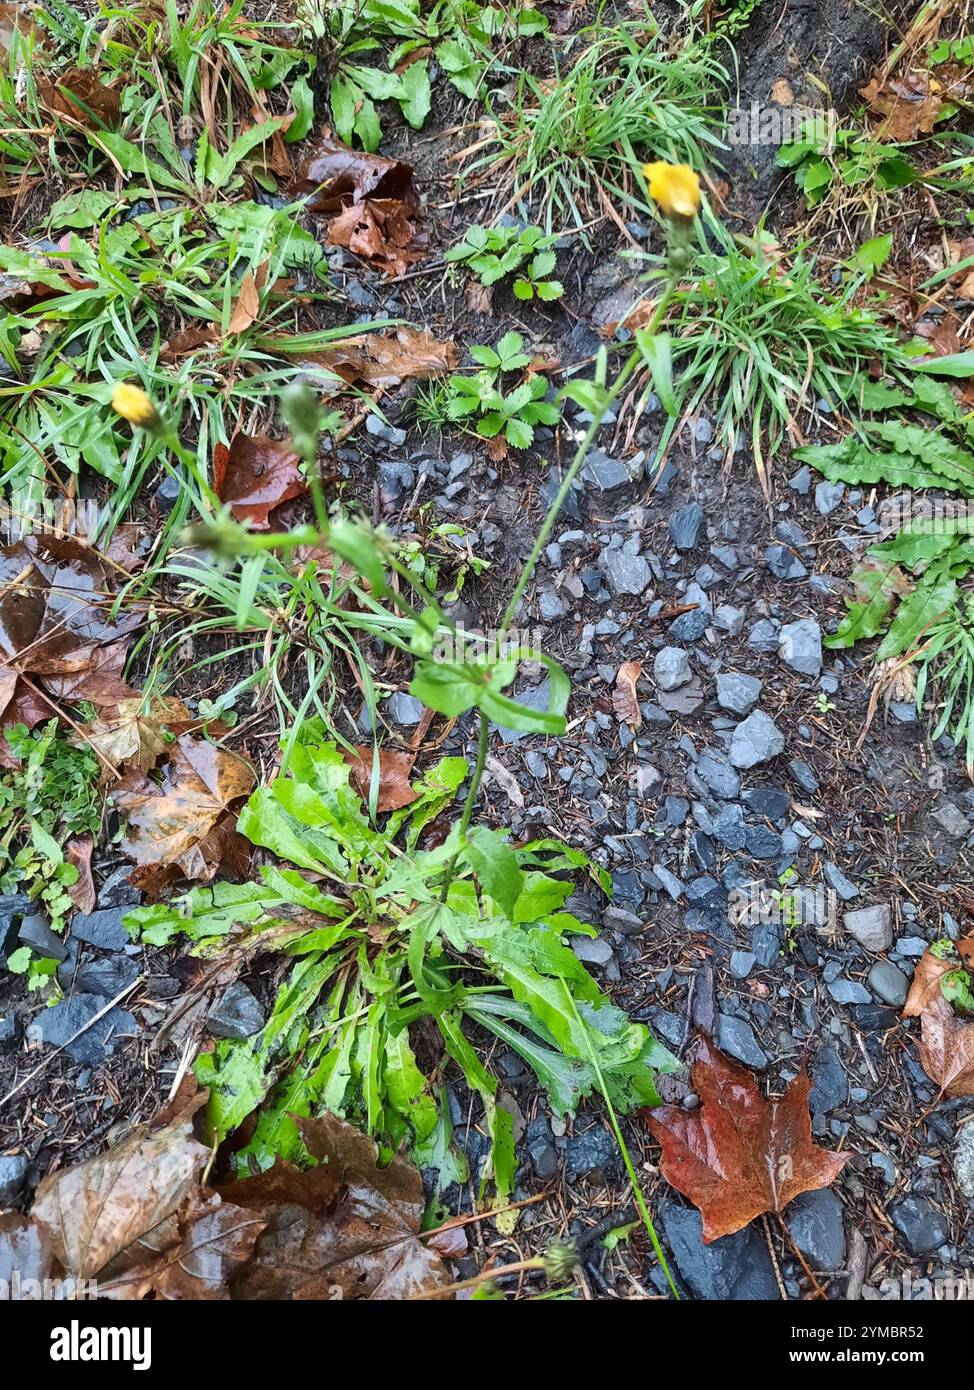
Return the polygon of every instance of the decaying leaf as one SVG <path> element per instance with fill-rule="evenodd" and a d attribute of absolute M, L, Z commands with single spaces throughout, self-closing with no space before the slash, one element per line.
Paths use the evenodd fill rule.
<path fill-rule="evenodd" d="M 66 889 L 76 910 L 86 914 L 94 912 L 96 904 L 96 895 L 91 865 L 94 843 L 92 834 L 84 834 L 71 839 L 64 848 L 66 861 L 78 868 L 78 877 L 75 883 Z"/>
<path fill-rule="evenodd" d="M 333 216 L 354 202 L 358 203 L 368 198 L 406 202 L 418 208 L 418 200 L 413 184 L 413 171 L 408 164 L 350 148 L 326 132 L 319 139 L 298 170 L 292 188 L 294 195 L 309 194 L 307 207 L 311 212 Z"/>
<path fill-rule="evenodd" d="M 134 767 L 114 786 L 111 797 L 128 822 L 122 848 L 137 866 L 130 880 L 154 896 L 167 884 L 179 878 L 209 882 L 226 860 L 245 872 L 249 857 L 247 843 L 235 830 L 237 804 L 250 793 L 255 781 L 253 770 L 245 760 L 201 738 L 184 733 L 169 747 L 169 758 L 158 784 Z"/>
<path fill-rule="evenodd" d="M 968 1096 L 974 1094 L 974 1022 L 965 1022 L 956 1017 L 950 1004 L 943 996 L 938 987 L 924 1008 L 921 1017 L 921 1035 L 918 1052 L 921 1064 L 926 1073 L 946 1097 Z"/>
<path fill-rule="evenodd" d="M 175 1117 L 162 1127 L 140 1126 L 123 1142 L 81 1164 L 51 1174 L 40 1183 L 32 1211 L 33 1221 L 50 1243 L 59 1264 L 74 1278 L 92 1279 L 124 1253 L 124 1264 L 143 1263 L 173 1242 L 177 1213 L 194 1197 L 211 1151 L 194 1138 L 192 1118 L 207 1097 L 202 1091 Z"/>
<path fill-rule="evenodd" d="M 110 85 L 101 81 L 95 69 L 74 67 L 65 71 L 54 80 L 43 79 L 37 83 L 38 94 L 43 105 L 54 114 L 64 116 L 86 127 L 97 129 L 105 127 L 113 129 L 118 125 L 120 117 L 120 93 L 115 84 Z"/>
<path fill-rule="evenodd" d="M 103 711 L 85 730 L 86 739 L 110 764 L 121 769 L 132 768 L 145 773 L 155 766 L 167 745 L 166 731 L 170 725 L 190 719 L 189 710 L 180 700 L 171 697 L 163 699 L 134 695 Z"/>
<path fill-rule="evenodd" d="M 620 723 L 625 723 L 634 729 L 639 729 L 641 722 L 641 715 L 636 685 L 642 670 L 641 663 L 636 661 L 622 664 L 616 675 L 615 687 L 612 694 L 612 703 L 615 716 Z"/>
<path fill-rule="evenodd" d="M 262 1201 L 253 1186 L 261 1178 L 238 1181 L 220 1191 L 223 1199 L 255 1209 L 269 1224 L 257 1241 L 253 1257 L 235 1279 L 234 1297 L 248 1299 L 402 1299 L 450 1283 L 449 1271 L 440 1256 L 418 1237 L 425 1203 L 419 1171 L 399 1155 L 386 1167 L 379 1167 L 376 1143 L 337 1117 L 328 1114 L 298 1122 L 307 1149 L 325 1168 L 302 1173 L 279 1162 L 275 1171 L 275 1201 Z M 326 1208 L 323 1204 L 320 1183 L 335 1180 L 334 1194 Z"/>
<path fill-rule="evenodd" d="M 328 228 L 328 244 L 344 247 L 393 278 L 403 275 L 414 264 L 425 257 L 428 245 L 428 235 L 422 228 L 418 211 L 412 204 L 397 200 L 370 198 L 345 209 L 334 217 Z"/>
<path fill-rule="evenodd" d="M 427 380 L 454 370 L 457 363 L 456 347 L 453 340 L 437 340 L 429 330 L 403 326 L 388 334 L 371 333 L 349 338 L 324 351 L 300 356 L 300 361 L 327 368 L 349 385 L 359 384 L 385 389 L 397 386 L 407 379 Z M 278 338 L 262 340 L 287 352 L 286 339 Z"/>
<path fill-rule="evenodd" d="M 926 72 L 911 72 L 902 77 L 891 78 L 883 84 L 875 77 L 860 91 L 870 111 L 883 118 L 877 132 L 880 138 L 897 143 L 913 141 L 920 134 L 932 133 L 943 103 L 943 94 L 937 81 Z"/>
<path fill-rule="evenodd" d="M 647 1114 L 646 1123 L 663 1148 L 661 1171 L 668 1182 L 692 1201 L 701 1211 L 705 1244 L 741 1229 L 757 1216 L 767 1211 L 781 1212 L 796 1196 L 831 1184 L 849 1157 L 828 1151 L 812 1143 L 808 1097 L 811 1083 L 804 1067 L 781 1100 L 767 1101 L 759 1090 L 752 1073 L 720 1052 L 705 1034 L 700 1033 L 695 1044 L 691 1082 L 702 1103 L 697 1112 L 666 1105 Z"/>
<path fill-rule="evenodd" d="M 289 444 L 263 435 L 254 436 L 238 433 L 233 438 L 229 447 L 219 442 L 214 451 L 214 489 L 222 501 L 229 503 L 231 512 L 238 521 L 248 521 L 256 529 L 268 529 L 270 514 L 275 508 L 307 491 L 308 484 L 301 471 L 299 458 Z"/>
<path fill-rule="evenodd" d="M 228 324 L 228 334 L 234 335 L 244 332 L 255 323 L 260 313 L 260 292 L 266 281 L 268 270 L 268 262 L 264 261 L 254 272 L 248 271 L 243 278 Z"/>
<path fill-rule="evenodd" d="M 927 948 L 916 967 L 902 1016 L 906 1018 L 921 1016 L 935 997 L 941 996 L 940 982 L 944 975 L 957 969 L 961 963 L 974 973 L 974 936 L 952 943 L 958 953 L 956 957 L 940 955 Z"/>
<path fill-rule="evenodd" d="M 136 611 L 122 613 L 113 621 L 109 613 L 112 601 L 111 567 L 83 542 L 66 536 L 34 535 L 0 549 L 0 657 L 19 672 L 46 677 L 90 672 L 99 648 L 129 634 L 142 620 Z"/>
<path fill-rule="evenodd" d="M 399 809 L 409 805 L 417 799 L 417 794 L 409 784 L 409 779 L 416 757 L 415 753 L 381 749 L 379 753 L 379 771 L 377 811 L 384 812 Z M 366 804 L 369 800 L 371 782 L 374 765 L 374 749 L 370 746 L 357 746 L 354 751 L 344 748 L 343 755 L 350 768 L 350 782 Z"/>

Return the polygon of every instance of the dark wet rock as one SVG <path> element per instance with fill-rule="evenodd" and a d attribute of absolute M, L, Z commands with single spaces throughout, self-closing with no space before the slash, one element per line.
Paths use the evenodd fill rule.
<path fill-rule="evenodd" d="M 756 787 L 746 789 L 743 793 L 741 799 L 745 806 L 756 815 L 775 821 L 781 821 L 788 813 L 791 806 L 791 797 L 784 789 L 769 787 Z"/>
<path fill-rule="evenodd" d="M 173 472 L 166 475 L 155 490 L 152 496 L 154 507 L 160 516 L 168 516 L 179 499 L 182 493 L 182 483 L 178 473 Z"/>
<path fill-rule="evenodd" d="M 714 794 L 724 800 L 735 800 L 739 794 L 741 786 L 740 777 L 725 759 L 721 758 L 706 748 L 700 755 L 695 768 L 696 772 L 701 779 Z"/>
<path fill-rule="evenodd" d="M 19 943 L 23 946 L 28 946 L 38 957 L 63 961 L 67 953 L 67 948 L 64 940 L 52 930 L 46 918 L 39 912 L 23 919 L 18 934 Z"/>
<path fill-rule="evenodd" d="M 716 866 L 716 854 L 713 843 L 709 835 L 702 831 L 695 831 L 690 838 L 689 845 L 691 857 L 698 868 L 705 871 L 712 871 Z"/>
<path fill-rule="evenodd" d="M 775 831 L 763 825 L 747 826 L 745 837 L 745 846 L 748 853 L 753 859 L 764 861 L 776 858 L 781 853 L 782 845 L 781 836 Z"/>
<path fill-rule="evenodd" d="M 689 804 L 687 800 L 676 796 L 668 795 L 664 802 L 664 810 L 667 824 L 673 827 L 678 827 L 684 823 L 689 812 Z"/>
<path fill-rule="evenodd" d="M 97 907 L 102 910 L 111 908 L 126 907 L 139 904 L 141 900 L 141 892 L 130 882 L 131 865 L 123 864 L 106 877 L 97 895 Z"/>
<path fill-rule="evenodd" d="M 642 932 L 644 924 L 642 918 L 635 913 L 611 904 L 605 910 L 603 914 L 603 924 L 606 929 L 617 931 L 624 935 L 637 935 Z"/>
<path fill-rule="evenodd" d="M 15 1201 L 23 1189 L 29 1166 L 29 1159 L 24 1155 L 15 1155 L 11 1156 L 0 1156 L 0 1206 Z"/>
<path fill-rule="evenodd" d="M 900 1014 L 897 1009 L 882 1006 L 871 1001 L 867 1004 L 856 1005 L 850 1009 L 850 1014 L 863 1032 L 878 1032 L 887 1031 L 900 1023 Z"/>
<path fill-rule="evenodd" d="M 78 1064 L 97 1065 L 113 1052 L 120 1038 L 139 1033 L 136 1021 L 132 1015 L 118 1007 L 112 1008 L 96 1022 L 91 1021 L 104 1009 L 105 1001 L 101 996 L 82 993 L 76 993 L 51 1008 L 41 1010 L 31 1025 L 39 1039 L 50 1046 L 63 1047 L 69 1058 Z"/>
<path fill-rule="evenodd" d="M 800 674 L 815 676 L 820 675 L 822 664 L 822 637 L 820 625 L 814 619 L 802 619 L 782 626 L 779 635 L 779 656 L 793 670 Z"/>
<path fill-rule="evenodd" d="M 566 605 L 555 589 L 548 588 L 541 591 L 539 595 L 539 614 L 543 621 L 549 622 L 562 618 L 566 612 Z"/>
<path fill-rule="evenodd" d="M 411 491 L 415 484 L 414 471 L 410 465 L 402 461 L 387 461 L 378 464 L 378 479 L 383 499 L 388 507 L 392 505 L 404 494 Z"/>
<path fill-rule="evenodd" d="M 20 1033 L 20 1026 L 16 1014 L 11 1012 L 0 1016 L 0 1050 L 17 1043 Z"/>
<path fill-rule="evenodd" d="M 803 496 L 808 494 L 811 484 L 811 471 L 807 464 L 801 466 L 793 476 L 788 479 L 788 486 L 794 491 Z"/>
<path fill-rule="evenodd" d="M 810 1266 L 815 1270 L 829 1272 L 840 1268 L 844 1265 L 846 1247 L 842 1203 L 834 1191 L 827 1188 L 801 1194 L 788 1205 L 784 1217 L 792 1238 Z"/>
<path fill-rule="evenodd" d="M 867 985 L 881 1001 L 892 1006 L 902 1006 L 905 1002 L 909 987 L 909 981 L 902 971 L 893 963 L 885 960 L 877 960 L 867 975 Z"/>
<path fill-rule="evenodd" d="M 722 672 L 717 675 L 716 680 L 717 701 L 721 708 L 740 717 L 748 715 L 759 700 L 763 686 L 759 679 L 737 672 Z"/>
<path fill-rule="evenodd" d="M 732 852 L 742 849 L 745 841 L 745 827 L 743 811 L 739 805 L 732 804 L 722 808 L 713 821 L 713 835 L 728 850 Z"/>
<path fill-rule="evenodd" d="M 99 996 L 103 999 L 112 999 L 133 984 L 139 973 L 138 963 L 130 957 L 116 952 L 113 956 L 94 958 L 86 961 L 76 969 L 74 960 L 68 960 L 58 970 L 57 977 L 62 989 L 66 990 L 73 985 L 75 991 Z"/>
<path fill-rule="evenodd" d="M 809 1097 L 809 1109 L 814 1114 L 826 1114 L 848 1102 L 849 1096 L 849 1082 L 835 1047 L 826 1044 L 814 1057 L 810 1066 L 810 1073 L 813 1084 Z"/>
<path fill-rule="evenodd" d="M 598 448 L 590 450 L 581 472 L 582 481 L 605 492 L 632 482 L 632 478 L 628 469 L 622 461 L 606 454 Z"/>
<path fill-rule="evenodd" d="M 613 951 L 610 943 L 600 938 L 590 938 L 582 936 L 574 936 L 570 938 L 571 948 L 577 959 L 584 963 L 600 966 L 606 966 L 613 958 Z"/>
<path fill-rule="evenodd" d="M 129 908 L 128 904 L 123 906 L 100 909 L 90 914 L 76 913 L 71 920 L 70 931 L 73 940 L 80 941 L 107 951 L 119 951 L 131 943 L 131 938 L 121 923 Z"/>
<path fill-rule="evenodd" d="M 377 415 L 369 413 L 365 422 L 366 431 L 373 437 L 394 446 L 402 446 L 406 441 L 406 431 L 388 424 Z"/>
<path fill-rule="evenodd" d="M 580 501 L 581 485 L 577 479 L 570 489 L 559 513 L 559 520 L 581 523 L 583 519 Z M 550 470 L 547 479 L 539 490 L 539 494 L 546 507 L 553 504 L 562 484 L 563 478 L 557 467 L 553 465 Z"/>
<path fill-rule="evenodd" d="M 680 615 L 672 622 L 667 630 L 667 635 L 679 641 L 698 641 L 705 633 L 709 624 L 709 619 L 707 614 L 703 609 L 697 608 Z"/>
<path fill-rule="evenodd" d="M 885 904 L 875 904 L 868 907 L 844 913 L 843 922 L 846 930 L 866 949 L 875 953 L 880 953 L 889 949 L 893 935 L 890 906 Z"/>
<path fill-rule="evenodd" d="M 740 769 L 747 769 L 769 761 L 784 751 L 785 741 L 783 735 L 768 715 L 760 710 L 756 710 L 735 728 L 729 755 L 731 766 Z"/>
<path fill-rule="evenodd" d="M 620 1162 L 617 1147 L 611 1134 L 599 1126 L 593 1126 L 584 1132 L 567 1140 L 563 1149 L 566 1175 L 571 1181 L 595 1173 L 610 1177 L 619 1172 Z"/>
<path fill-rule="evenodd" d="M 903 1238 L 910 1252 L 918 1256 L 931 1255 L 949 1241 L 949 1230 L 945 1216 L 924 1197 L 910 1196 L 890 1208 L 890 1217 L 894 1225 Z"/>
<path fill-rule="evenodd" d="M 386 708 L 391 718 L 398 724 L 402 726 L 414 726 L 419 724 L 425 712 L 425 707 L 422 702 L 415 697 L 405 692 L 396 692 L 388 700 Z"/>
<path fill-rule="evenodd" d="M 780 923 L 772 921 L 755 923 L 752 930 L 751 949 L 758 963 L 765 968 L 770 967 L 777 959 L 781 952 L 784 941 L 784 928 Z"/>
<path fill-rule="evenodd" d="M 546 1117 L 539 1116 L 528 1123 L 525 1139 L 525 1146 L 535 1176 L 541 1181 L 547 1181 L 554 1177 L 558 1169 L 558 1158 L 550 1125 Z"/>
<path fill-rule="evenodd" d="M 778 1300 L 779 1290 L 766 1242 L 756 1222 L 740 1231 L 707 1244 L 703 1243 L 701 1215 L 698 1211 L 666 1201 L 659 1207 L 662 1224 L 679 1275 L 695 1298 L 703 1300 Z"/>
<path fill-rule="evenodd" d="M 674 546 L 681 552 L 692 550 L 697 547 L 704 518 L 704 509 L 699 503 L 693 502 L 676 509 L 670 516 L 668 522 L 668 531 Z"/>
<path fill-rule="evenodd" d="M 718 1046 L 725 1052 L 751 1067 L 758 1070 L 764 1070 L 768 1064 L 768 1058 L 758 1044 L 751 1026 L 748 1022 L 735 1016 L 721 1013 L 718 1017 Z"/>
<path fill-rule="evenodd" d="M 800 558 L 788 546 L 778 544 L 768 547 L 764 553 L 767 565 L 774 577 L 782 581 L 802 579 L 808 575 L 808 570 Z"/>
<path fill-rule="evenodd" d="M 265 1023 L 264 1012 L 251 990 L 242 982 L 238 981 L 229 987 L 208 1015 L 206 1021 L 206 1029 L 213 1037 L 230 1040 L 242 1040 L 252 1036 L 263 1028 Z"/>
<path fill-rule="evenodd" d="M 653 671 L 654 679 L 661 690 L 668 692 L 674 690 L 688 683 L 692 678 L 692 671 L 686 651 L 677 647 L 664 647 L 655 655 Z"/>
<path fill-rule="evenodd" d="M 794 760 L 787 765 L 789 772 L 802 791 L 808 795 L 814 795 L 818 790 L 819 786 L 818 781 L 808 764 L 800 760 Z"/>

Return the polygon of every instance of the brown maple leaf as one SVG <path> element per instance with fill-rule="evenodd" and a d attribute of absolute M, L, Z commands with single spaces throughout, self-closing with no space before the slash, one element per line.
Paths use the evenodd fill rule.
<path fill-rule="evenodd" d="M 921 1037 L 918 1050 L 921 1063 L 925 1072 L 940 1089 L 942 1095 L 948 1097 L 968 1096 L 974 1094 L 974 1022 L 964 1022 L 956 1017 L 951 1006 L 938 989 L 921 1014 Z"/>
<path fill-rule="evenodd" d="M 692 1076 L 693 1087 L 702 1102 L 700 1110 L 688 1112 L 674 1106 L 664 1106 L 647 1114 L 645 1123 L 662 1146 L 661 1172 L 668 1182 L 692 1201 L 701 1212 L 705 1244 L 743 1228 L 759 1214 L 780 1211 L 798 1195 L 830 1185 L 849 1157 L 820 1148 L 812 1142 L 808 1098 L 811 1083 L 804 1067 L 780 1100 L 767 1101 L 760 1091 L 751 1072 L 719 1051 L 705 1033 L 696 1039 Z"/>
<path fill-rule="evenodd" d="M 387 812 L 408 806 L 417 799 L 417 794 L 408 781 L 417 753 L 382 749 L 379 752 L 378 796 L 376 808 L 377 812 Z M 369 800 L 374 761 L 374 749 L 370 746 L 357 746 L 354 750 L 344 749 L 343 756 L 350 769 L 350 783 L 366 804 Z"/>
<path fill-rule="evenodd" d="M 625 723 L 634 729 L 639 729 L 641 722 L 641 715 L 636 685 L 642 670 L 641 662 L 635 661 L 622 664 L 616 675 L 615 687 L 612 694 L 612 703 L 615 716 L 620 723 Z"/>
<path fill-rule="evenodd" d="M 189 710 L 180 700 L 170 697 L 146 700 L 135 694 L 132 698 L 119 700 L 114 707 L 103 711 L 85 729 L 86 740 L 100 755 L 117 768 L 133 768 L 146 773 L 155 766 L 167 746 L 166 728 L 172 724 L 190 719 Z"/>
<path fill-rule="evenodd" d="M 903 1009 L 902 1018 L 921 1016 L 937 996 L 941 996 L 940 983 L 943 976 L 964 966 L 974 973 L 974 938 L 965 938 L 954 943 L 957 949 L 958 956 L 944 959 L 927 948 L 916 967 L 909 994 Z"/>
<path fill-rule="evenodd" d="M 263 435 L 252 436 L 239 433 L 234 436 L 228 449 L 226 445 L 218 443 L 214 451 L 214 489 L 221 500 L 229 504 L 232 515 L 239 521 L 248 521 L 255 529 L 268 529 L 270 513 L 285 502 L 302 495 L 308 490 L 308 483 L 301 470 L 299 457 L 289 444 Z"/>

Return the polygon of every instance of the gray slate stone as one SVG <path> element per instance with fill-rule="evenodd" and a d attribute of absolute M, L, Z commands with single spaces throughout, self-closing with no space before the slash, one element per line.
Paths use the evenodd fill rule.
<path fill-rule="evenodd" d="M 613 593 L 637 596 L 641 595 L 651 583 L 652 572 L 648 563 L 641 555 L 627 553 L 620 549 L 604 551 L 604 567 L 609 585 Z"/>
<path fill-rule="evenodd" d="M 122 925 L 122 920 L 130 908 L 126 905 L 117 907 L 101 909 L 91 914 L 76 913 L 71 920 L 70 929 L 72 938 L 77 941 L 82 941 L 103 950 L 121 950 L 132 942 L 128 933 Z"/>
<path fill-rule="evenodd" d="M 663 1228 L 680 1276 L 696 1299 L 705 1300 L 777 1300 L 780 1295 L 768 1249 L 758 1223 L 753 1223 L 740 1231 L 707 1244 L 703 1244 L 701 1215 L 697 1210 L 679 1206 L 672 1202 L 664 1202 L 660 1209 Z"/>
<path fill-rule="evenodd" d="M 415 697 L 405 692 L 396 692 L 390 698 L 387 705 L 387 709 L 390 716 L 396 723 L 405 726 L 414 726 L 419 724 L 425 712 L 425 707 L 422 702 Z"/>
<path fill-rule="evenodd" d="M 905 1003 L 909 986 L 909 980 L 893 963 L 886 960 L 877 960 L 870 970 L 867 979 L 868 986 L 881 1001 L 892 1006 L 900 1006 Z"/>
<path fill-rule="evenodd" d="M 725 800 L 733 800 L 739 795 L 741 787 L 740 777 L 725 760 L 717 756 L 710 749 L 705 749 L 700 755 L 696 764 L 696 771 L 700 778 L 715 795 Z"/>
<path fill-rule="evenodd" d="M 45 917 L 38 912 L 22 920 L 18 935 L 21 945 L 29 947 L 39 957 L 63 961 L 68 953 L 65 941 L 52 930 Z"/>
<path fill-rule="evenodd" d="M 764 1070 L 768 1064 L 768 1058 L 758 1044 L 751 1026 L 747 1021 L 732 1015 L 718 1014 L 718 1046 L 725 1052 L 751 1067 L 758 1070 Z"/>
<path fill-rule="evenodd" d="M 237 981 L 229 987 L 207 1016 L 206 1027 L 211 1036 L 221 1039 L 234 1040 L 244 1040 L 261 1030 L 265 1023 L 264 1012 L 254 994 L 244 983 Z"/>
<path fill-rule="evenodd" d="M 736 727 L 733 734 L 729 757 L 732 766 L 739 769 L 747 769 L 768 762 L 783 752 L 785 745 L 784 736 L 767 714 L 760 710 L 756 710 Z"/>
<path fill-rule="evenodd" d="M 779 657 L 793 670 L 803 675 L 816 676 L 820 674 L 822 666 L 822 637 L 820 625 L 814 619 L 802 619 L 782 626 L 779 635 Z"/>
<path fill-rule="evenodd" d="M 0 1156 L 0 1205 L 15 1201 L 22 1190 L 29 1166 L 29 1159 L 24 1155 L 15 1155 L 11 1156 Z"/>
<path fill-rule="evenodd" d="M 785 1212 L 785 1220 L 793 1240 L 812 1268 L 826 1272 L 839 1269 L 844 1265 L 846 1245 L 843 1218 L 843 1205 L 833 1190 L 826 1188 L 801 1194 L 789 1204 Z"/>
<path fill-rule="evenodd" d="M 704 520 L 704 509 L 699 503 L 693 502 L 676 509 L 670 516 L 668 522 L 669 535 L 676 549 L 682 552 L 692 550 L 698 545 L 701 528 Z"/>
<path fill-rule="evenodd" d="M 764 684 L 757 678 L 736 672 L 722 672 L 717 675 L 716 680 L 717 701 L 721 708 L 740 717 L 748 715 L 757 703 Z"/>
<path fill-rule="evenodd" d="M 970 832 L 972 828 L 971 824 L 957 805 L 951 801 L 944 801 L 931 814 L 931 818 L 936 821 L 951 838 L 964 839 Z"/>
<path fill-rule="evenodd" d="M 692 671 L 687 652 L 681 648 L 668 646 L 661 649 L 654 658 L 654 678 L 658 687 L 667 692 L 683 686 L 692 679 Z"/>
<path fill-rule="evenodd" d="M 878 953 L 888 950 L 892 942 L 893 934 L 890 906 L 882 904 L 875 904 L 868 907 L 843 913 L 843 922 L 847 931 L 867 950 Z"/>
<path fill-rule="evenodd" d="M 910 1252 L 918 1256 L 933 1254 L 949 1240 L 949 1230 L 945 1217 L 925 1197 L 911 1196 L 891 1208 L 890 1216 L 895 1227 L 903 1237 Z"/>
<path fill-rule="evenodd" d="M 95 1023 L 90 1022 L 104 1008 L 105 1000 L 100 996 L 84 993 L 77 993 L 50 1008 L 41 1010 L 31 1025 L 43 1042 L 51 1046 L 62 1046 L 73 1062 L 96 1066 L 113 1052 L 120 1035 L 138 1034 L 138 1026 L 132 1014 L 116 1006 Z M 88 1024 L 92 1024 L 77 1037 L 73 1036 Z"/>

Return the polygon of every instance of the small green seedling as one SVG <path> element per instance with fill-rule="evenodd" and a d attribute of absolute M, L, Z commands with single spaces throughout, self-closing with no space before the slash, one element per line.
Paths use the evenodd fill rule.
<path fill-rule="evenodd" d="M 465 264 L 485 286 L 490 286 L 523 267 L 513 285 L 515 295 L 524 301 L 536 297 L 549 302 L 559 298 L 565 293 L 560 281 L 547 279 L 556 264 L 556 253 L 551 248 L 555 239 L 535 226 L 520 228 L 509 226 L 490 228 L 474 226 L 467 230 L 462 241 L 445 253 L 447 262 Z"/>
<path fill-rule="evenodd" d="M 477 416 L 476 432 L 483 437 L 492 438 L 502 434 L 511 448 L 528 448 L 534 439 L 534 427 L 538 424 L 555 425 L 560 418 L 559 406 L 545 400 L 549 387 L 548 379 L 540 374 L 533 374 L 507 394 L 502 390 L 501 381 L 505 374 L 522 370 L 530 365 L 530 356 L 523 351 L 523 337 L 511 331 L 500 339 L 495 349 L 483 345 L 471 348 L 471 356 L 484 370 L 472 375 L 457 374 L 449 378 L 443 394 L 443 406 L 446 419 L 461 421 Z"/>

